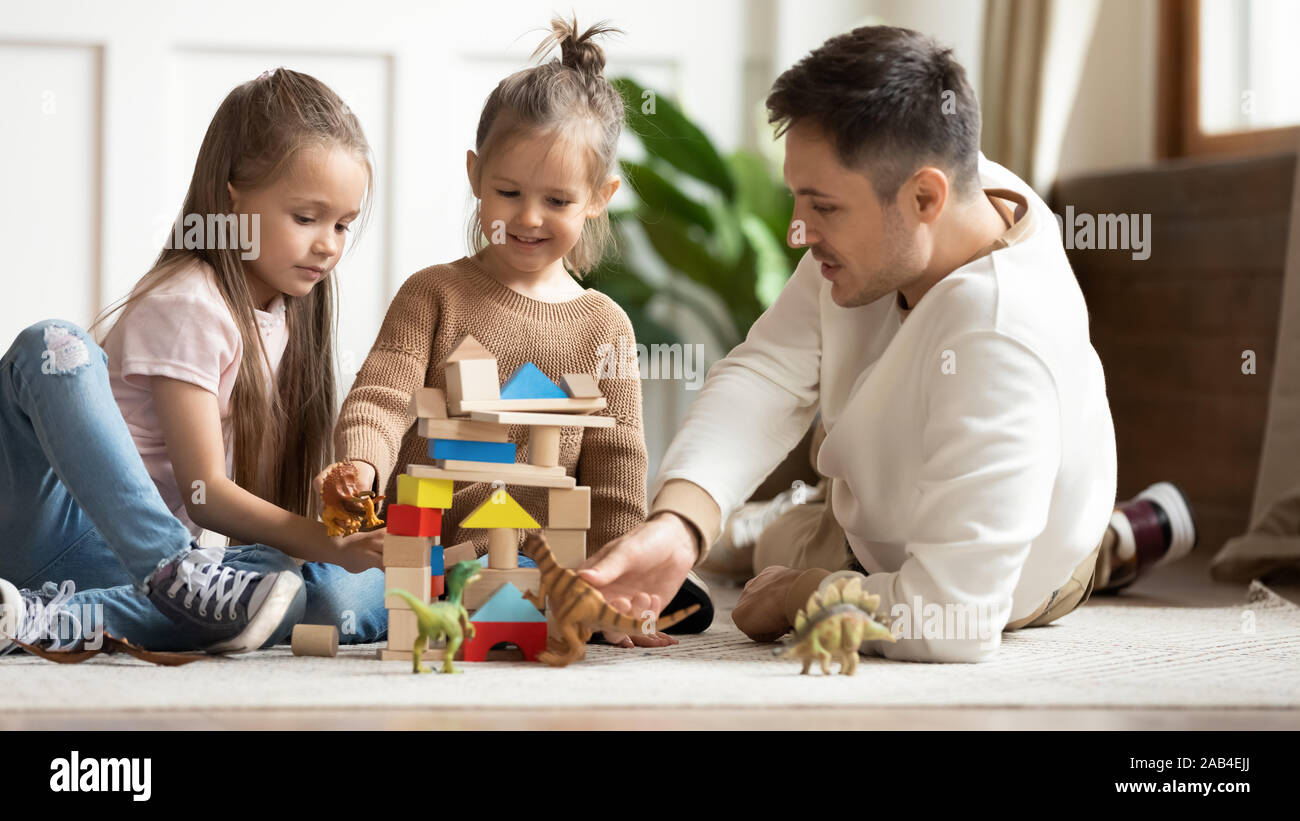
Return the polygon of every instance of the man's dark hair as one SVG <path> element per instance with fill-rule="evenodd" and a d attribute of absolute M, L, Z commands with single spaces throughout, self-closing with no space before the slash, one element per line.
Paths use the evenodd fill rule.
<path fill-rule="evenodd" d="M 827 134 L 844 166 L 868 169 L 877 196 L 891 203 L 902 184 L 920 167 L 931 163 L 948 173 L 959 197 L 969 195 L 979 188 L 978 161 L 981 120 L 978 104 L 962 66 L 952 57 L 952 50 L 917 32 L 899 27 L 871 26 L 833 37 L 777 78 L 766 101 L 770 123 L 778 124 L 777 137 L 799 122 L 811 121 Z"/>

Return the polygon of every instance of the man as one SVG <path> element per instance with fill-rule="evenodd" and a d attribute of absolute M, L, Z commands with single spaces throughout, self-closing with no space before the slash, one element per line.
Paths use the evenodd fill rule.
<path fill-rule="evenodd" d="M 799 441 L 819 409 L 827 433 L 816 464 L 833 481 L 829 505 L 853 555 L 900 641 L 863 646 L 893 659 L 977 662 L 995 653 L 1003 629 L 1048 622 L 1086 601 L 1116 496 L 1116 448 L 1101 364 L 1089 341 L 1087 312 L 1050 211 L 1022 179 L 979 155 L 980 112 L 964 71 L 949 52 L 914 31 L 868 26 L 833 38 L 778 78 L 767 100 L 770 118 L 786 135 L 785 181 L 795 195 L 790 242 L 810 248 L 776 302 L 754 325 L 745 341 L 714 367 L 652 485 L 650 519 L 585 562 L 582 575 L 617 605 L 637 611 L 668 601 L 720 532 L 720 524 Z M 734 615 L 753 638 L 773 639 L 833 567 L 777 567 L 765 569 L 748 587 Z M 655 635 L 630 638 L 646 646 L 669 641 Z"/>

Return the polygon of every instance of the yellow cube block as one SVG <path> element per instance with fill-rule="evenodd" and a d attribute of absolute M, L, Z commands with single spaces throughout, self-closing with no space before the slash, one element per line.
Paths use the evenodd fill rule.
<path fill-rule="evenodd" d="M 447 509 L 452 506 L 453 480 L 424 478 L 401 474 L 398 478 L 397 490 L 398 504 L 427 508 L 438 508 Z"/>

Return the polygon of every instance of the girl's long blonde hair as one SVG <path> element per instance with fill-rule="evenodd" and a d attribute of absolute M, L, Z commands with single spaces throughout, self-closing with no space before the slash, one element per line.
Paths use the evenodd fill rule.
<path fill-rule="evenodd" d="M 598 22 L 580 35 L 576 19 L 570 22 L 557 17 L 552 20 L 551 32 L 533 53 L 533 60 L 543 57 L 558 45 L 562 56 L 517 72 L 503 79 L 487 98 L 477 127 L 475 149 L 482 170 L 487 155 L 515 136 L 538 133 L 555 134 L 576 132 L 587 147 L 588 182 L 593 192 L 598 190 L 615 170 L 618 141 L 625 118 L 623 98 L 604 76 L 605 56 L 594 37 L 621 31 Z M 568 269 L 580 277 L 595 267 L 612 244 L 612 234 L 607 213 L 586 221 L 577 244 L 563 259 Z M 476 202 L 467 225 L 467 240 L 472 253 L 478 252 L 488 245 L 480 223 L 480 204 Z"/>
<path fill-rule="evenodd" d="M 332 430 L 335 416 L 334 335 L 338 305 L 330 274 L 303 297 L 284 296 L 288 342 L 273 386 L 266 385 L 268 359 L 254 313 L 256 307 L 244 273 L 238 243 L 208 243 L 201 248 L 173 248 L 169 241 L 127 298 L 105 310 L 90 327 L 92 332 L 120 309 L 122 320 L 137 301 L 188 267 L 196 259 L 208 264 L 242 339 L 242 356 L 231 399 L 235 482 L 243 488 L 291 512 L 310 517 L 317 513 L 311 479 L 332 460 Z M 234 211 L 226 183 L 243 192 L 274 184 L 303 149 L 340 147 L 352 153 L 367 170 L 367 185 L 359 228 L 367 221 L 373 187 L 373 169 L 369 146 L 357 117 L 330 88 L 309 75 L 281 68 L 239 85 L 222 101 L 205 134 L 177 224 L 188 215 L 226 215 Z"/>

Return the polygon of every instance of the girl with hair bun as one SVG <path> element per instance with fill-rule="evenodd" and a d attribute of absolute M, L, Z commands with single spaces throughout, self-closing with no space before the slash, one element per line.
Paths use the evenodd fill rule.
<path fill-rule="evenodd" d="M 489 95 L 480 116 L 473 149 L 467 152 L 467 172 L 475 203 L 468 225 L 469 255 L 450 263 L 430 266 L 411 275 L 400 289 L 342 408 L 334 442 L 340 458 L 355 465 L 365 483 L 395 499 L 397 475 L 409 464 L 431 464 L 426 444 L 407 415 L 407 396 L 423 386 L 446 388 L 442 362 L 465 335 L 472 335 L 496 357 L 500 374 L 508 375 L 529 361 L 556 382 L 565 374 L 588 374 L 597 379 L 608 404 L 603 413 L 616 419 L 613 428 L 563 428 L 559 463 L 591 492 L 590 553 L 645 520 L 647 458 L 643 432 L 641 391 L 636 363 L 611 361 L 615 353 L 635 351 L 634 330 L 625 312 L 605 294 L 579 284 L 611 248 L 607 207 L 620 183 L 615 171 L 617 145 L 624 121 L 623 99 L 604 76 L 605 56 L 595 39 L 618 30 L 598 24 L 580 33 L 577 23 L 556 19 L 532 58 L 543 58 L 558 46 L 560 56 L 506 76 Z M 442 525 L 442 544 L 473 540 L 481 556 L 486 550 L 486 531 L 459 529 L 459 522 L 489 496 L 489 484 L 458 484 Z M 547 502 L 546 489 L 513 486 L 512 496 L 542 522 Z M 669 636 L 637 636 L 637 645 L 673 644 Z M 511 426 L 509 439 L 526 448 L 527 427 Z M 657 613 L 667 603 L 650 601 Z"/>

